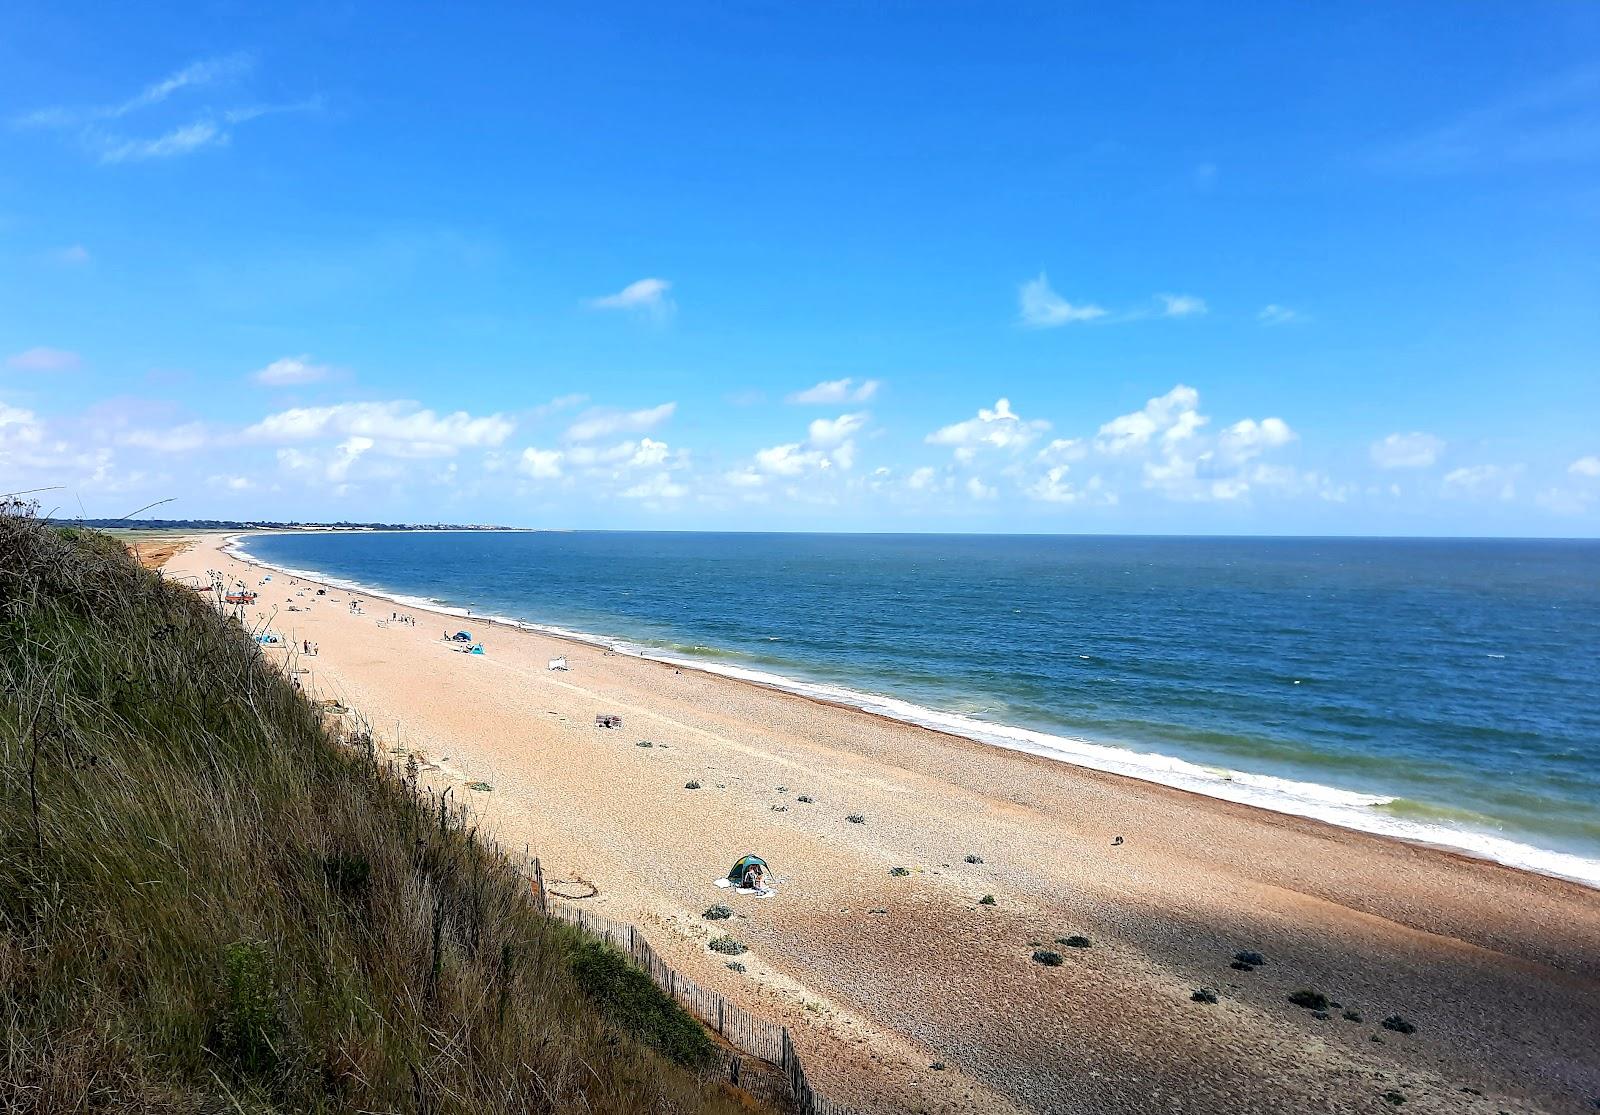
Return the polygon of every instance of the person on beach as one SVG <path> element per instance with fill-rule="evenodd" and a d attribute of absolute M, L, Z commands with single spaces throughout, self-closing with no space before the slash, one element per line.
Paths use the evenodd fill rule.
<path fill-rule="evenodd" d="M 765 880 L 765 866 L 759 863 L 754 863 L 746 871 L 740 885 L 744 888 L 762 892 L 766 891 Z"/>

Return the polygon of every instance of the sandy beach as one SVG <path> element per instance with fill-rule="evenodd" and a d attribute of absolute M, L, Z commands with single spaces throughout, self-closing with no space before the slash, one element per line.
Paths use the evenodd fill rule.
<path fill-rule="evenodd" d="M 422 756 L 425 781 L 470 802 L 502 844 L 539 855 L 551 887 L 610 917 L 639 924 L 674 967 L 793 1030 L 815 1086 L 865 1111 L 989 1112 L 1594 1111 L 1600 1098 L 1600 891 L 1495 864 L 1015 753 L 823 702 L 475 619 L 469 621 L 275 573 L 270 581 L 208 534 L 166 560 L 165 575 L 193 582 L 218 569 L 260 593 L 246 618 L 321 649 L 315 657 L 268 651 L 318 696 L 337 697 L 370 722 L 388 754 Z M 775 899 L 733 897 L 712 884 L 743 853 L 766 857 L 779 878 Z M 739 974 L 705 943 L 726 930 L 750 948 Z M 440 636 L 469 626 L 487 653 L 458 654 Z M 1316 989 L 1331 1001 L 1322 1015 L 1288 1001 L 1295 989 Z M 732 921 L 708 923 L 700 915 L 718 901 L 736 909 Z M 1248 972 L 1230 966 L 1241 949 L 1265 958 Z M 595 728 L 596 713 L 621 715 L 621 729 Z M 1034 962 L 1039 947 L 1062 955 L 1059 967 Z M 1395 1015 L 1416 1027 L 1411 1034 L 1381 1024 Z M 396 610 L 415 617 L 415 626 L 387 622 Z M 553 656 L 566 655 L 569 671 L 546 670 Z M 1194 1001 L 1201 987 L 1215 989 L 1216 1003 Z M 1087 949 L 1055 943 L 1081 934 Z"/>

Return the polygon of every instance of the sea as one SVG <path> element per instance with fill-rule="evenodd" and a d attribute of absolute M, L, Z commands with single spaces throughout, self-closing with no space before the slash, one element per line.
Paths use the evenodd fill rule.
<path fill-rule="evenodd" d="M 1339 825 L 1439 845 L 1600 887 L 1600 541 L 587 532 L 354 532 L 246 535 L 241 550 L 263 563 L 466 616 L 489 617 L 834 701 L 985 742 Z"/>

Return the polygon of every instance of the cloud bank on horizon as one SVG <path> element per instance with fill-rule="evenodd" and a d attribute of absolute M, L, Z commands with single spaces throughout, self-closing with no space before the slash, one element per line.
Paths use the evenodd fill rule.
<path fill-rule="evenodd" d="M 104 515 L 173 496 L 165 513 L 191 517 L 434 520 L 581 527 L 1433 534 L 1600 534 L 1600 316 L 1594 315 L 1600 44 L 1556 8 L 1427 32 L 1447 66 L 1418 61 L 1401 77 L 1340 66 L 1369 44 L 1327 12 L 1297 11 L 1276 29 L 1230 14 L 1205 39 L 1275 55 L 1298 80 L 1242 71 L 1230 98 L 1189 100 L 1176 116 L 1149 99 L 1148 85 L 1210 80 L 1219 58 L 1193 52 L 1188 14 L 1156 27 L 1127 12 L 1093 14 L 1094 35 L 1149 63 L 1106 69 L 1065 14 L 1023 21 L 947 12 L 912 30 L 879 11 L 830 12 L 821 28 L 779 11 L 756 20 L 794 49 L 755 72 L 732 32 L 709 28 L 697 71 L 643 96 L 633 77 L 664 65 L 668 15 L 641 8 L 639 34 L 596 40 L 575 12 L 541 23 L 512 9 L 456 22 L 415 14 L 402 36 L 254 14 L 175 56 L 158 21 L 56 15 L 53 35 L 23 30 L 1 59 L 16 79 L 1 99 L 0 314 L 0 493 L 46 489 L 45 501 Z M 893 74 L 849 70 L 829 45 L 868 44 L 896 61 Z M 1419 41 L 1421 14 L 1396 16 L 1395 42 Z M 1274 103 L 1275 113 L 1240 119 L 1235 103 Z"/>

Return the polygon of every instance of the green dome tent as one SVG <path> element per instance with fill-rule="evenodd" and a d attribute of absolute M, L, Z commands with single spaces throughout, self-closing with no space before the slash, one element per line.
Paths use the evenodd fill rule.
<path fill-rule="evenodd" d="M 756 855 L 747 855 L 740 858 L 728 872 L 727 878 L 737 886 L 742 885 L 745 875 L 751 867 L 758 865 L 770 874 L 770 868 L 766 861 Z"/>

